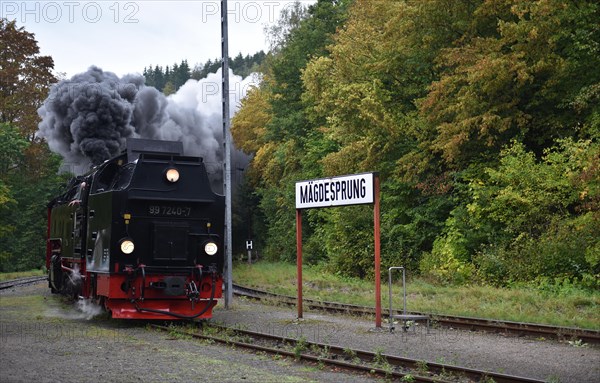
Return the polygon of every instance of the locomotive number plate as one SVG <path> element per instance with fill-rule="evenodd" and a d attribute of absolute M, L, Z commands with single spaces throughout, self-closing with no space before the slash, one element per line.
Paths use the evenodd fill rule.
<path fill-rule="evenodd" d="M 191 207 L 187 206 L 168 206 L 151 205 L 149 208 L 149 214 L 155 216 L 167 216 L 186 217 L 190 216 L 192 211 Z"/>

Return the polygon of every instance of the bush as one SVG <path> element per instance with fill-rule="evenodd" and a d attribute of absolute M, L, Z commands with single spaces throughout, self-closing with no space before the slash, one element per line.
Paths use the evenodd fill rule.
<path fill-rule="evenodd" d="M 566 279 L 590 286 L 596 285 L 600 269 L 600 239 L 597 234 L 600 230 L 600 186 L 599 145 L 590 141 L 561 140 L 539 160 L 520 143 L 516 143 L 504 151 L 498 168 L 488 168 L 481 180 L 474 177 L 468 183 L 469 188 L 458 187 L 463 202 L 453 210 L 447 221 L 443 234 L 437 238 L 432 251 L 424 257 L 421 263 L 421 271 L 447 282 L 471 281 L 475 267 L 477 279 L 500 286 L 509 284 L 514 281 L 532 281 L 540 277 Z"/>
<path fill-rule="evenodd" d="M 500 248 L 490 246 L 484 250 L 478 253 L 473 258 L 473 263 L 477 269 L 477 277 L 480 281 L 484 281 L 498 287 L 506 286 L 510 280 L 510 265 L 507 261 L 505 250 Z"/>
<path fill-rule="evenodd" d="M 452 248 L 452 242 L 447 240 L 445 237 L 435 241 L 434 248 L 431 253 L 426 253 L 421 260 L 420 265 L 420 271 L 425 275 L 432 277 L 442 283 L 461 285 L 472 282 L 475 274 L 475 269 L 474 265 L 467 261 L 458 259 L 455 254 L 457 254 L 456 248 Z"/>

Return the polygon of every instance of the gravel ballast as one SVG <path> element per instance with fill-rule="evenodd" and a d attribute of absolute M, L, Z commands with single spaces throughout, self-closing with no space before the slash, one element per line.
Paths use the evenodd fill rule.
<path fill-rule="evenodd" d="M 551 382 L 596 383 L 600 382 L 600 347 L 587 345 L 583 347 L 564 342 L 508 336 L 444 328 L 432 328 L 428 332 L 424 324 L 415 325 L 406 332 L 400 330 L 390 333 L 386 322 L 381 329 L 376 329 L 374 319 L 330 315 L 316 312 L 304 312 L 302 320 L 296 320 L 297 312 L 295 308 L 265 306 L 239 298 L 234 300 L 233 310 L 216 309 L 213 320 L 232 326 L 294 338 L 303 337 L 310 341 L 325 343 L 350 348 L 422 360 L 435 363 L 442 363 L 488 371 L 537 379 Z"/>
<path fill-rule="evenodd" d="M 88 319 L 88 315 L 50 293 L 44 283 L 0 291 L 0 383 L 93 382 L 171 382 L 176 383 L 201 382 L 287 382 L 291 383 L 322 382 L 356 382 L 375 381 L 366 376 L 337 372 L 267 355 L 261 355 L 221 345 L 203 342 L 148 328 L 147 321 L 128 321 L 107 319 L 106 315 Z"/>
<path fill-rule="evenodd" d="M 363 382 L 376 380 L 367 376 L 338 372 L 271 356 L 256 354 L 226 346 L 199 341 L 148 328 L 147 321 L 112 320 L 103 315 L 89 319 L 88 314 L 49 292 L 44 283 L 0 291 L 0 382 L 195 382 Z M 211 322 L 333 345 L 418 359 L 430 362 L 451 364 L 554 382 L 600 382 L 600 348 L 596 346 L 575 346 L 566 342 L 520 338 L 450 329 L 426 329 L 424 325 L 413 326 L 407 331 L 388 332 L 385 322 L 382 329 L 376 329 L 374 320 L 306 311 L 300 321 L 294 308 L 264 305 L 236 297 L 228 311 L 219 302 Z"/>

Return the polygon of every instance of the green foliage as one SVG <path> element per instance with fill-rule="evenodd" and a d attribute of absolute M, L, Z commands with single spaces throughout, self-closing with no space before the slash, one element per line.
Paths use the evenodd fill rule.
<path fill-rule="evenodd" d="M 262 105 L 263 113 L 253 107 L 252 101 L 245 102 L 233 123 L 232 130 L 238 146 L 256 154 L 248 173 L 256 190 L 256 194 L 260 199 L 259 206 L 261 213 L 255 216 L 262 218 L 263 222 L 252 222 L 251 226 L 265 228 L 264 252 L 268 259 L 295 260 L 294 185 L 295 181 L 320 175 L 320 165 L 308 159 L 324 155 L 331 148 L 328 142 L 324 142 L 312 122 L 308 120 L 301 97 L 303 90 L 301 75 L 312 55 L 325 54 L 325 46 L 331 42 L 331 37 L 344 15 L 345 1 L 322 0 L 307 9 L 303 8 L 300 3 L 288 9 L 283 20 L 269 31 L 275 48 L 266 59 L 264 79 L 259 89 L 250 93 L 255 105 Z M 317 214 L 312 214 L 306 218 L 305 231 L 308 262 L 317 262 L 324 258 L 323 233 L 313 235 L 324 218 Z"/>
<path fill-rule="evenodd" d="M 261 200 L 260 207 L 266 218 L 267 236 L 267 240 L 264 251 L 265 257 L 270 260 L 280 260 L 292 262 L 296 259 L 296 251 L 294 210 L 287 207 L 294 206 L 294 201 L 293 190 L 284 191 L 280 192 L 275 189 L 262 189 L 260 193 Z"/>
<path fill-rule="evenodd" d="M 297 360 L 301 359 L 303 353 L 308 350 L 308 343 L 305 337 L 304 338 L 303 336 L 296 340 L 296 344 L 293 348 L 294 355 Z"/>
<path fill-rule="evenodd" d="M 438 133 L 431 137 L 430 149 L 440 153 L 449 166 L 466 167 L 472 161 L 492 161 L 504 145 L 516 137 L 538 155 L 559 137 L 576 136 L 582 133 L 577 126 L 589 124 L 598 113 L 598 103 L 574 102 L 581 97 L 596 99 L 600 75 L 596 69 L 600 63 L 599 29 L 591 20 L 600 18 L 600 7 L 597 2 L 585 1 L 578 3 L 553 0 L 541 2 L 523 2 L 518 5 L 508 0 L 482 3 L 472 15 L 473 28 L 453 46 L 447 46 L 437 58 L 442 74 L 439 80 L 432 83 L 429 94 L 421 100 L 420 107 L 423 116 Z"/>
<path fill-rule="evenodd" d="M 593 1 L 565 2 L 559 0 L 519 2 L 508 0 L 458 2 L 449 0 L 376 2 L 364 0 L 346 1 L 321 0 L 306 10 L 297 5 L 270 31 L 274 49 L 264 63 L 264 82 L 242 107 L 236 135 L 240 145 L 255 154 L 249 172 L 259 214 L 252 226 L 264 228 L 264 242 L 271 259 L 294 260 L 293 184 L 299 180 L 370 171 L 379 172 L 382 188 L 382 262 L 384 267 L 402 265 L 450 284 L 485 283 L 503 285 L 546 278 L 562 278 L 587 287 L 597 286 L 600 275 L 598 235 L 599 210 L 600 66 L 600 5 Z M 308 261 L 322 264 L 340 275 L 372 277 L 372 210 L 367 207 L 310 211 L 304 214 L 303 239 Z"/>
<path fill-rule="evenodd" d="M 442 282 L 456 284 L 464 284 L 471 281 L 475 271 L 474 266 L 463 258 L 469 256 L 465 250 L 463 237 L 459 232 L 451 231 L 444 237 L 439 237 L 435 240 L 431 253 L 425 253 L 422 258 L 420 264 L 421 272 L 432 276 Z"/>
<path fill-rule="evenodd" d="M 18 168 L 8 174 L 5 179 L 6 185 L 12 197 L 12 203 L 0 206 L 0 227 L 10 229 L 0 232 L 0 247 L 2 251 L 0 259 L 0 272 L 28 270 L 42 267 L 45 262 L 47 210 L 46 205 L 56 194 L 69 177 L 68 175 L 58 176 L 58 169 L 61 161 L 58 156 L 49 152 L 46 147 L 44 168 L 31 171 L 27 163 L 20 163 Z M 10 232 L 19 234 L 7 236 Z"/>
<path fill-rule="evenodd" d="M 515 143 L 503 151 L 498 169 L 487 168 L 484 178 L 471 180 L 466 196 L 471 203 L 457 207 L 446 223 L 444 234 L 436 239 L 432 253 L 425 256 L 420 264 L 423 271 L 447 280 L 444 273 L 461 272 L 465 273 L 457 282 L 474 277 L 470 262 L 477 266 L 479 277 L 496 284 L 502 284 L 512 280 L 532 280 L 539 276 L 581 278 L 598 275 L 599 269 L 597 252 L 599 240 L 597 234 L 600 230 L 600 216 L 598 212 L 598 171 L 599 145 L 590 141 L 561 140 L 554 148 L 546 150 L 543 159 L 537 160 L 532 152 L 527 152 L 521 143 Z"/>
<path fill-rule="evenodd" d="M 28 142 L 23 137 L 17 128 L 6 123 L 0 123 L 0 178 L 6 177 L 7 173 L 23 160 L 24 153 L 24 149 L 28 146 Z"/>
<path fill-rule="evenodd" d="M 382 185 L 382 201 L 381 206 L 382 214 L 381 231 L 382 253 L 382 265 L 384 269 L 393 266 L 404 266 L 411 270 L 418 270 L 419 261 L 423 253 L 431 251 L 433 242 L 438 234 L 443 228 L 443 221 L 448 215 L 453 206 L 452 201 L 444 196 L 432 195 L 426 195 L 420 192 L 411 184 L 393 179 L 390 179 Z"/>
<path fill-rule="evenodd" d="M 2 70 L 2 87 L 0 87 L 0 271 L 18 271 L 39 268 L 44 264 L 46 224 L 46 204 L 61 182 L 57 176 L 59 160 L 56 156 L 50 154 L 47 146 L 36 139 L 35 134 L 39 120 L 37 111 L 47 94 L 48 88 L 55 79 L 51 72 L 54 64 L 50 56 L 41 56 L 34 35 L 16 26 L 16 22 L 0 19 L 0 48 L 2 55 L 0 66 Z"/>

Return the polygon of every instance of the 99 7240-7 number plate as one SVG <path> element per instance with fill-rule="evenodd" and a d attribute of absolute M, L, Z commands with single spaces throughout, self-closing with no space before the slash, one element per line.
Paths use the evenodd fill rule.
<path fill-rule="evenodd" d="M 149 208 L 149 214 L 155 216 L 167 216 L 186 217 L 190 216 L 192 211 L 191 207 L 187 206 L 174 206 L 151 205 Z"/>

